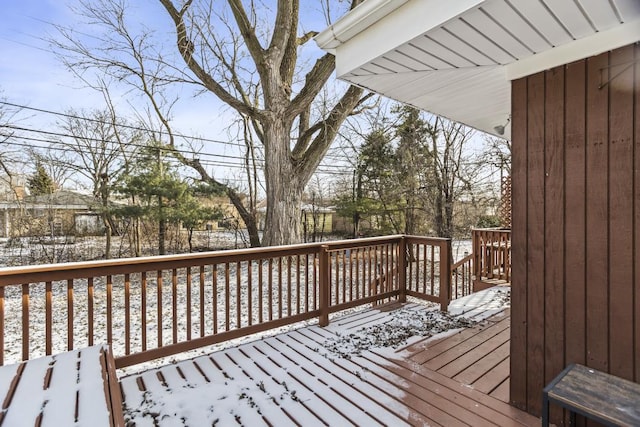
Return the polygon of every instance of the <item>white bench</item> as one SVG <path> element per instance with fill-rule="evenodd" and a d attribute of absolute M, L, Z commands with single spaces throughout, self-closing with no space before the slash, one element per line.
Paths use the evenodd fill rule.
<path fill-rule="evenodd" d="M 63 426 L 67 425 L 108 426 L 124 426 L 121 395 L 112 355 L 109 346 L 95 346 L 59 354 L 33 359 L 17 364 L 0 367 L 0 401 L 2 405 L 0 413 L 0 425 L 15 426 Z"/>

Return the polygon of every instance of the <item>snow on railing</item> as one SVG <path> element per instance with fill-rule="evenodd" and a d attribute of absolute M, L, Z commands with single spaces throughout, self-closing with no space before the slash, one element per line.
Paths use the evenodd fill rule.
<path fill-rule="evenodd" d="M 202 253 L 9 268 L 0 269 L 0 364 L 33 358 L 106 342 L 111 343 L 118 367 L 124 367 L 318 317 L 320 325 L 328 324 L 330 313 L 369 303 L 375 304 L 393 299 L 404 301 L 408 295 L 440 303 L 445 311 L 451 295 L 449 269 L 450 240 L 410 236 L 390 236 L 344 241 Z"/>

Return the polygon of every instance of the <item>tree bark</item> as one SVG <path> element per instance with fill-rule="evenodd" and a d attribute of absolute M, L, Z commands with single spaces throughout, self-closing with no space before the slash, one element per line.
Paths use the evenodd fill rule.
<path fill-rule="evenodd" d="M 282 142 L 289 139 L 288 133 L 290 126 L 282 120 L 274 120 L 265 127 L 265 168 L 266 194 L 268 203 L 264 234 L 262 242 L 263 246 L 275 246 L 301 242 L 301 222 L 299 216 L 303 190 L 306 183 L 299 180 L 299 174 L 295 173 L 291 159 L 289 145 Z"/>

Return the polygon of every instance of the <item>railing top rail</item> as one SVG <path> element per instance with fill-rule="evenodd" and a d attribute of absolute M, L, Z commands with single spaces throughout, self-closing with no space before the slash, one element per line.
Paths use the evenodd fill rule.
<path fill-rule="evenodd" d="M 451 265 L 451 271 L 453 271 L 455 270 L 462 265 L 467 262 L 474 259 L 474 253 L 472 252 L 455 263 Z"/>
<path fill-rule="evenodd" d="M 39 281 L 50 281 L 86 277 L 89 271 L 96 271 L 98 275 L 120 274 L 204 265 L 231 262 L 274 258 L 283 256 L 311 254 L 319 252 L 321 246 L 328 246 L 330 250 L 367 246 L 378 243 L 390 243 L 401 240 L 401 235 L 300 244 L 294 245 L 265 247 L 183 254 L 78 262 L 0 268 L 0 286 Z"/>
<path fill-rule="evenodd" d="M 472 232 L 498 232 L 507 234 L 511 234 L 511 229 L 508 229 L 497 227 L 493 228 L 472 228 Z"/>

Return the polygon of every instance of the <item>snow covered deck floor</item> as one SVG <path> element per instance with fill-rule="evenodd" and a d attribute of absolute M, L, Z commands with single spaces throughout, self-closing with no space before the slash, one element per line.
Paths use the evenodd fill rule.
<path fill-rule="evenodd" d="M 56 355 L 43 357 L 16 364 L 0 367 L 0 400 L 2 407 L 0 414 L 0 426 L 120 426 L 124 425 L 119 403 L 120 396 L 115 376 L 115 366 L 109 364 L 113 362 L 109 355 L 109 346 L 93 346 Z"/>
<path fill-rule="evenodd" d="M 506 404 L 508 389 L 509 312 L 494 306 L 501 292 L 491 291 L 455 303 L 449 309 L 463 318 L 488 319 L 469 328 L 457 329 L 430 338 L 412 337 L 400 348 L 383 347 L 376 344 L 404 341 L 401 332 L 411 328 L 413 318 L 438 326 L 439 312 L 423 304 L 409 303 L 397 309 L 369 309 L 334 320 L 327 328 L 306 327 L 171 365 L 123 378 L 121 382 L 126 419 L 137 426 L 210 425 L 282 426 L 291 425 L 360 425 L 527 426 L 539 425 L 539 420 Z"/>

